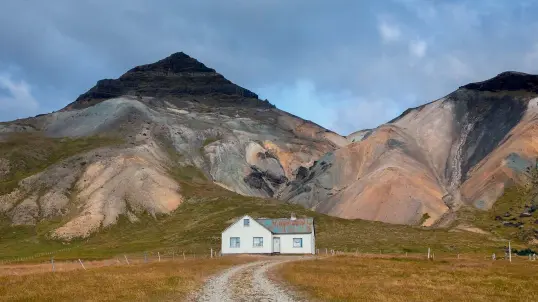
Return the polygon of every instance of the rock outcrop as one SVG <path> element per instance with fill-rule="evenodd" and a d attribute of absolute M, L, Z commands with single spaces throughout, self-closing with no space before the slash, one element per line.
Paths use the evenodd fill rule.
<path fill-rule="evenodd" d="M 179 52 L 172 55 L 155 63 L 136 67 L 130 70 L 117 79 L 106 79 L 98 81 L 96 85 L 87 92 L 81 95 L 72 103 L 68 105 L 65 109 L 79 109 L 86 108 L 108 99 L 129 95 L 163 98 L 175 98 L 188 97 L 208 105 L 219 106 L 227 103 L 235 105 L 263 107 L 270 108 L 271 104 L 259 100 L 256 94 L 229 81 L 212 69 L 183 53 Z"/>

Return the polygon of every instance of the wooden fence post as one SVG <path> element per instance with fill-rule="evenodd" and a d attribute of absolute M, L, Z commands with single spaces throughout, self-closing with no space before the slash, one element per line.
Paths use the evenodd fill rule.
<path fill-rule="evenodd" d="M 124 257 L 125 259 L 127 264 L 130 265 L 130 264 L 126 255 L 124 253 Z"/>
<path fill-rule="evenodd" d="M 84 270 L 86 270 L 85 266 L 84 265 L 81 260 L 82 259 L 78 259 L 79 262 Z"/>
<path fill-rule="evenodd" d="M 55 270 L 54 257 L 51 257 L 52 272 L 55 272 Z"/>
<path fill-rule="evenodd" d="M 160 252 L 158 252 L 158 260 L 160 263 L 161 259 Z"/>
<path fill-rule="evenodd" d="M 512 256 L 511 247 L 511 243 L 509 240 L 509 261 L 511 264 L 512 260 Z"/>

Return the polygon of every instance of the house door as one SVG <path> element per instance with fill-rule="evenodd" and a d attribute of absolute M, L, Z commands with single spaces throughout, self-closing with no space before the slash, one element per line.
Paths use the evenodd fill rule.
<path fill-rule="evenodd" d="M 273 237 L 273 253 L 280 253 L 280 237 Z"/>

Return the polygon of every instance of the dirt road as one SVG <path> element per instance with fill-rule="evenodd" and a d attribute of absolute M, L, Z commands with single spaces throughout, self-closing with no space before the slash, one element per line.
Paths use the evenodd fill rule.
<path fill-rule="evenodd" d="M 298 261 L 306 258 L 299 257 L 295 258 L 280 258 L 253 262 L 233 267 L 213 277 L 208 281 L 203 289 L 193 301 L 202 302 L 257 301 L 273 301 L 284 302 L 301 301 L 295 295 L 288 290 L 286 290 L 276 284 L 267 277 L 267 272 L 273 267 L 280 264 L 291 261 Z"/>

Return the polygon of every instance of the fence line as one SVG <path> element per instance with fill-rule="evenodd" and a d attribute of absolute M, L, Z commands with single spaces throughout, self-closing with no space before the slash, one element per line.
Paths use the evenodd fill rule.
<path fill-rule="evenodd" d="M 169 248 L 157 249 L 140 253 L 146 253 L 151 257 L 155 257 L 159 258 L 159 253 L 162 258 L 175 258 L 175 254 L 181 254 L 184 260 L 191 257 L 200 258 L 211 258 L 212 254 L 215 258 L 220 249 L 208 248 L 206 252 L 199 249 L 184 249 L 167 247 Z M 68 252 L 81 247 L 81 243 L 79 245 L 52 251 L 37 253 L 29 256 L 19 257 L 15 256 L 10 259 L 4 259 L 0 260 L 0 265 L 22 264 L 30 261 L 43 258 L 44 261 L 49 261 L 63 252 Z M 73 255 L 72 260 L 78 261 L 78 256 Z M 135 253 L 132 255 L 138 255 L 139 253 Z M 70 256 L 65 260 L 70 260 Z M 121 256 L 125 254 L 120 254 Z"/>
<path fill-rule="evenodd" d="M 71 247 L 52 252 L 38 253 L 33 256 L 23 257 L 16 258 L 16 261 L 3 261 L 2 264 L 7 265 L 15 263 L 16 264 L 29 259 L 51 255 L 50 258 L 35 264 L 42 267 L 44 271 L 56 272 L 75 269 L 81 269 L 85 270 L 98 267 L 111 266 L 136 265 L 161 262 L 166 261 L 181 261 L 199 259 L 216 259 L 222 257 L 221 250 L 210 248 L 202 250 L 200 249 L 187 249 L 173 248 L 157 249 L 150 251 L 122 254 L 108 259 L 98 260 L 84 259 L 84 257 L 75 257 L 71 260 L 59 261 L 55 258 L 54 254 L 64 251 L 69 251 L 78 247 Z M 527 260 L 530 261 L 536 261 L 536 254 L 532 253 L 527 256 L 519 256 L 516 254 L 512 257 L 505 254 L 504 257 L 497 257 L 495 253 L 486 255 L 482 257 L 476 253 L 470 252 L 467 255 L 463 253 L 455 251 L 452 253 L 448 252 L 437 255 L 434 249 L 428 247 L 424 248 L 423 252 L 393 252 L 393 251 L 385 253 L 381 250 L 377 249 L 358 249 L 360 248 L 339 250 L 325 247 L 326 248 L 318 248 L 314 251 L 316 256 L 370 256 L 377 257 L 380 255 L 396 257 L 408 257 L 432 261 L 449 258 L 461 260 L 470 259 L 469 255 L 473 258 L 480 257 L 484 260 L 498 261 L 499 260 L 509 261 L 510 258 L 519 262 Z M 5 271 L 13 270 L 12 274 L 18 275 L 19 268 L 6 266 Z M 121 256 L 124 261 L 119 261 Z M 0 276 L 2 272 L 0 269 Z"/>

